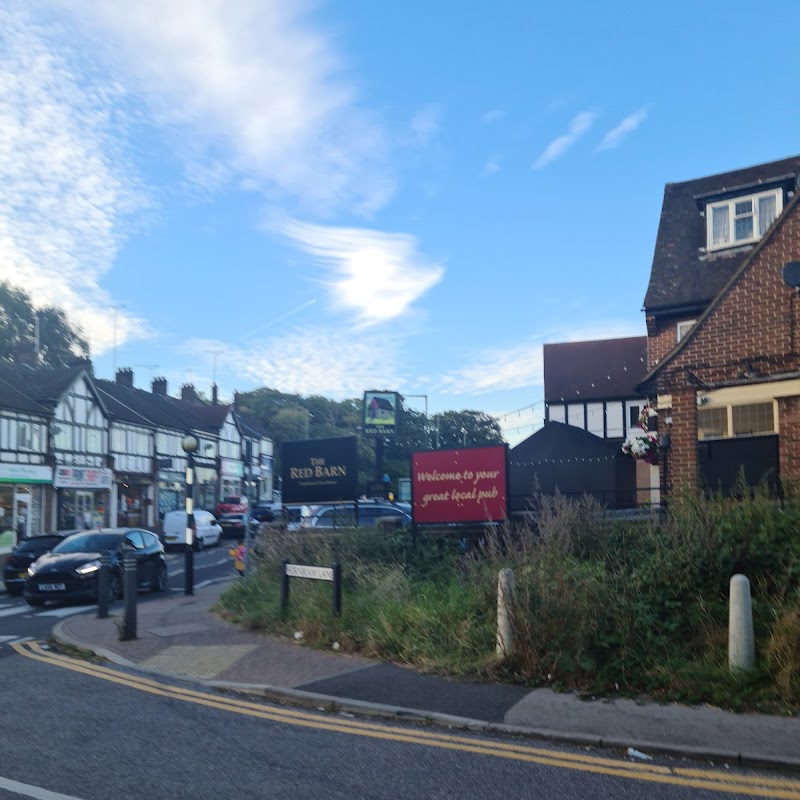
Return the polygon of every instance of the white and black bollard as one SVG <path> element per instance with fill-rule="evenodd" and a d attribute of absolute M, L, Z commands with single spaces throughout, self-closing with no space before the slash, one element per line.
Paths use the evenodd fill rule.
<path fill-rule="evenodd" d="M 742 669 L 752 669 L 755 665 L 755 651 L 750 583 L 747 577 L 741 574 L 735 574 L 730 581 L 729 608 L 729 633 L 728 644 L 729 666 L 731 670 Z"/>

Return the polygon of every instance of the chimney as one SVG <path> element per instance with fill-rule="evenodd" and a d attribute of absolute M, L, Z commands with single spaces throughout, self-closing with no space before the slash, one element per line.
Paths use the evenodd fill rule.
<path fill-rule="evenodd" d="M 181 400 L 188 403 L 192 403 L 197 404 L 198 398 L 193 384 L 184 384 L 181 389 Z"/>
<path fill-rule="evenodd" d="M 156 395 L 167 396 L 167 378 L 162 377 L 152 379 L 152 393 Z"/>
<path fill-rule="evenodd" d="M 234 390 L 233 401 L 233 408 L 238 411 L 240 403 L 240 396 L 238 392 Z"/>
<path fill-rule="evenodd" d="M 133 370 L 129 368 L 122 368 L 116 371 L 116 381 L 117 385 L 127 388 L 132 389 L 134 382 Z"/>
<path fill-rule="evenodd" d="M 212 405 L 218 405 L 218 387 L 216 383 L 212 383 Z"/>
<path fill-rule="evenodd" d="M 37 355 L 35 343 L 29 339 L 20 339 L 14 346 L 12 350 L 13 360 L 15 364 L 33 367 L 37 366 Z"/>

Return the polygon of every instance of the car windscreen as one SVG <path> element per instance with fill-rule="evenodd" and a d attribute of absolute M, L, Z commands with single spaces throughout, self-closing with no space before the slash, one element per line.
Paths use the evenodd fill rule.
<path fill-rule="evenodd" d="M 69 537 L 61 542 L 51 552 L 58 553 L 80 553 L 87 552 L 91 553 L 115 550 L 119 545 L 122 539 L 119 534 L 96 532 L 88 532 L 90 533 L 77 534 Z"/>
<path fill-rule="evenodd" d="M 241 498 L 238 496 L 228 496 L 223 498 L 222 504 L 227 504 L 229 505 L 234 504 L 238 504 L 241 502 Z"/>

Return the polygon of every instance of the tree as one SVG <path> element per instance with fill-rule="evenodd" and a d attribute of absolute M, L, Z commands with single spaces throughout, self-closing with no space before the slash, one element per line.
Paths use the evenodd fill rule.
<path fill-rule="evenodd" d="M 13 362 L 15 348 L 26 340 L 36 339 L 38 322 L 39 365 L 54 368 L 68 366 L 75 358 L 89 356 L 89 345 L 79 328 L 70 324 L 63 310 L 51 306 L 35 309 L 29 295 L 23 290 L 14 287 L 4 280 L 0 285 L 0 361 Z"/>
<path fill-rule="evenodd" d="M 502 433 L 497 419 L 483 412 L 471 410 L 457 411 L 448 411 L 433 415 L 432 422 L 434 433 L 434 444 L 437 449 L 443 449 L 496 444 L 503 444 Z"/>

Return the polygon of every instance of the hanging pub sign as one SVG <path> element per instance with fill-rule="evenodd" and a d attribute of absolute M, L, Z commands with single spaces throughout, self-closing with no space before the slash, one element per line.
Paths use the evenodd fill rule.
<path fill-rule="evenodd" d="M 450 450 L 438 450 L 412 453 L 412 490 L 413 494 L 412 513 L 414 524 L 503 521 L 507 516 L 507 445 L 498 445 Z"/>
<path fill-rule="evenodd" d="M 355 501 L 357 494 L 357 437 L 338 437 L 334 438 L 284 442 L 282 446 L 282 503 L 287 504 L 301 503 L 306 504 L 345 501 Z"/>
<path fill-rule="evenodd" d="M 399 394 L 394 392 L 365 391 L 363 405 L 363 429 L 365 433 L 375 435 L 394 435 L 400 406 Z"/>

